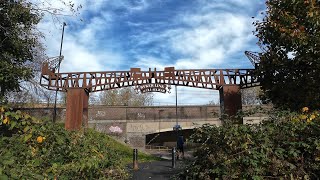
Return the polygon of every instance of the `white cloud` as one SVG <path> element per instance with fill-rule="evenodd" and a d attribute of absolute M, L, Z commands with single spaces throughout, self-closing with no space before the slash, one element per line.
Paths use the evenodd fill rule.
<path fill-rule="evenodd" d="M 138 46 L 145 46 L 152 43 L 160 44 L 156 48 L 165 48 L 169 51 L 180 54 L 183 58 L 175 59 L 176 63 L 173 64 L 178 68 L 214 68 L 224 63 L 228 63 L 229 56 L 236 52 L 244 51 L 248 44 L 254 37 L 252 34 L 251 18 L 239 14 L 225 13 L 208 13 L 202 14 L 196 14 L 182 15 L 176 18 L 176 21 L 179 21 L 183 24 L 188 26 L 184 28 L 180 27 L 173 29 L 169 29 L 162 32 L 143 32 L 133 37 L 138 44 Z M 163 67 L 167 61 L 160 61 L 163 62 Z M 144 61 L 144 59 L 140 59 L 139 61 Z M 142 64 L 142 62 L 138 62 L 138 64 Z"/>
<path fill-rule="evenodd" d="M 99 60 L 97 56 L 87 51 L 84 47 L 78 46 L 76 44 L 72 43 L 66 43 L 66 45 L 64 49 L 65 60 L 62 62 L 61 67 L 61 71 L 64 72 L 70 72 L 96 71 L 101 68 L 100 67 Z"/>
<path fill-rule="evenodd" d="M 241 51 L 243 46 L 247 44 L 253 37 L 249 35 L 252 29 L 251 26 L 251 22 L 245 17 L 241 15 L 236 15 L 229 13 L 220 14 L 214 13 L 199 15 L 188 15 L 182 17 L 182 21 L 192 27 L 192 29 L 186 29 L 177 36 L 173 37 L 170 42 L 173 50 L 190 57 L 199 64 L 201 64 L 200 67 L 204 67 L 218 65 L 225 61 L 230 54 L 240 50 Z"/>
<path fill-rule="evenodd" d="M 138 67 L 142 69 L 143 70 L 145 70 L 149 68 L 157 68 L 157 70 L 164 70 L 165 67 L 170 67 L 174 65 L 172 64 L 165 64 L 163 63 L 163 59 L 155 58 L 157 57 L 147 56 L 140 56 L 136 58 L 140 59 L 132 65 L 134 65 L 134 67 Z"/>
<path fill-rule="evenodd" d="M 96 47 L 100 47 L 100 45 L 96 43 L 98 42 L 100 36 L 105 35 L 105 31 L 106 32 L 109 30 L 112 25 L 112 19 L 110 14 L 106 12 L 107 13 L 101 13 L 101 16 L 94 17 L 90 19 L 90 21 L 78 25 L 79 29 L 76 30 L 76 32 L 72 32 L 71 36 L 74 36 L 74 39 L 81 43 L 81 44 L 85 44 L 88 48 Z"/>
<path fill-rule="evenodd" d="M 61 20 L 68 22 L 65 28 L 64 39 L 62 53 L 64 59 L 61 65 L 61 72 L 69 72 L 102 71 L 113 70 L 121 68 L 122 63 L 124 59 L 121 53 L 102 48 L 113 43 L 106 41 L 105 43 L 101 44 L 99 37 L 107 34 L 100 32 L 111 28 L 113 18 L 109 11 L 99 13 L 99 16 L 95 16 L 82 22 L 73 17 L 69 17 Z M 38 25 L 39 30 L 43 32 L 45 36 L 44 43 L 47 48 L 47 55 L 50 57 L 54 57 L 59 55 L 62 27 L 61 23 L 53 22 L 50 15 L 48 13 Z M 101 4 L 109 2 L 106 0 L 92 1 L 92 2 L 81 0 L 72 1 L 77 5 L 82 4 L 84 8 L 80 10 L 84 13 L 91 11 L 98 11 L 97 7 L 102 8 Z M 58 8 L 66 7 L 60 1 L 56 1 L 51 4 L 51 7 Z"/>

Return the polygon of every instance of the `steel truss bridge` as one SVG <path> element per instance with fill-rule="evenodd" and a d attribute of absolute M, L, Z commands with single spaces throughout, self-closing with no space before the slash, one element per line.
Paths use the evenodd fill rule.
<path fill-rule="evenodd" d="M 184 69 L 178 70 L 173 67 L 167 67 L 160 71 L 155 68 L 152 70 L 143 71 L 139 68 L 132 68 L 127 71 L 112 71 L 90 72 L 71 72 L 63 73 L 57 72 L 58 66 L 63 58 L 57 57 L 43 63 L 40 84 L 49 90 L 62 91 L 67 92 L 67 102 L 66 125 L 66 129 L 78 129 L 87 124 L 88 118 L 88 101 L 89 93 L 120 88 L 125 87 L 134 86 L 135 90 L 142 92 L 141 88 L 148 84 L 154 84 L 158 87 L 163 87 L 168 88 L 164 92 L 170 92 L 171 86 L 181 86 L 219 90 L 220 96 L 221 112 L 234 116 L 241 107 L 241 96 L 240 89 L 252 87 L 259 85 L 259 78 L 255 73 L 255 69 Z M 245 52 L 252 64 L 257 67 L 259 60 L 259 56 L 255 53 L 249 52 Z"/>
<path fill-rule="evenodd" d="M 151 70 L 145 71 L 141 71 L 140 68 L 133 68 L 129 71 L 113 71 L 91 72 L 55 73 L 44 65 L 40 84 L 50 90 L 66 91 L 69 89 L 84 89 L 89 92 L 94 92 L 107 90 L 131 86 L 136 86 L 148 84 L 162 84 L 182 86 L 219 90 L 222 86 L 231 85 L 238 85 L 242 88 L 252 87 L 258 85 L 258 79 L 254 74 L 254 69 L 194 69 L 176 70 L 172 67 L 165 68 L 163 71 Z"/>

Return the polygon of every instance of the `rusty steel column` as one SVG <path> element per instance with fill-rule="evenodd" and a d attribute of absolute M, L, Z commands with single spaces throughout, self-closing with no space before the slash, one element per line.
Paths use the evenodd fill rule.
<path fill-rule="evenodd" d="M 242 110 L 242 106 L 241 95 L 240 86 L 236 85 L 226 85 L 224 86 L 223 86 L 219 89 L 220 101 L 221 115 L 225 114 L 231 117 L 234 117 L 240 109 L 241 110 Z M 236 119 L 237 123 L 243 123 L 243 120 L 241 119 Z"/>
<path fill-rule="evenodd" d="M 65 129 L 70 130 L 77 130 L 81 129 L 82 125 L 86 123 L 87 123 L 88 117 L 88 98 L 89 96 L 87 92 L 83 89 L 68 89 L 67 94 L 67 99 L 66 116 Z"/>

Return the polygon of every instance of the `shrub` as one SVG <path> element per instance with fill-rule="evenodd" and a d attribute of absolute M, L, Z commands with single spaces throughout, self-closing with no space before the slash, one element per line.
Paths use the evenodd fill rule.
<path fill-rule="evenodd" d="M 78 132 L 70 131 L 66 131 L 62 125 L 40 120 L 32 117 L 20 111 L 14 112 L 10 111 L 6 108 L 0 107 L 0 179 L 86 179 L 126 179 L 128 176 L 124 165 L 129 162 L 123 160 L 128 158 L 128 152 L 132 152 L 130 148 L 119 145 L 107 135 L 99 133 L 90 129 Z"/>
<path fill-rule="evenodd" d="M 219 127 L 208 125 L 198 128 L 193 136 L 193 142 L 202 144 L 194 153 L 196 159 L 189 164 L 184 171 L 183 176 L 191 177 L 194 179 L 257 179 L 277 179 L 281 178 L 288 179 L 317 179 L 320 175 L 320 118 L 318 112 L 307 112 L 305 108 L 303 113 L 294 113 L 280 112 L 272 114 L 269 120 L 265 121 L 260 124 L 252 125 L 237 125 L 226 122 L 223 126 Z"/>

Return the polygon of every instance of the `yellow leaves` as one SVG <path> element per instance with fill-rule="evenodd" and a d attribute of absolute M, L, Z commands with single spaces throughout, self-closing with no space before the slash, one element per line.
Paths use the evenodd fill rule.
<path fill-rule="evenodd" d="M 303 114 L 299 116 L 299 119 L 304 120 L 308 119 L 307 118 L 307 116 Z"/>
<path fill-rule="evenodd" d="M 5 111 L 4 107 L 0 107 L 0 113 L 4 112 Z"/>
<path fill-rule="evenodd" d="M 308 12 L 307 15 L 309 17 L 313 17 L 313 12 L 311 11 L 312 12 Z"/>
<path fill-rule="evenodd" d="M 308 118 L 311 120 L 315 119 L 316 117 L 317 116 L 313 114 Z"/>
<path fill-rule="evenodd" d="M 303 107 L 302 110 L 303 113 L 305 113 L 309 111 L 309 108 L 307 107 Z"/>
<path fill-rule="evenodd" d="M 317 117 L 316 114 L 313 114 L 309 115 L 309 116 L 307 120 L 308 124 L 309 123 Z"/>
<path fill-rule="evenodd" d="M 3 120 L 3 124 L 9 124 L 10 122 L 10 121 L 9 117 L 5 116 L 5 118 Z"/>
<path fill-rule="evenodd" d="M 304 107 L 301 109 L 302 113 L 294 116 L 290 119 L 294 122 L 305 121 L 305 122 L 310 123 L 315 119 L 320 117 L 320 115 L 318 111 L 309 111 L 311 110 L 307 107 Z"/>
<path fill-rule="evenodd" d="M 42 143 L 45 139 L 45 137 L 39 136 L 37 138 L 37 142 L 40 143 Z"/>

